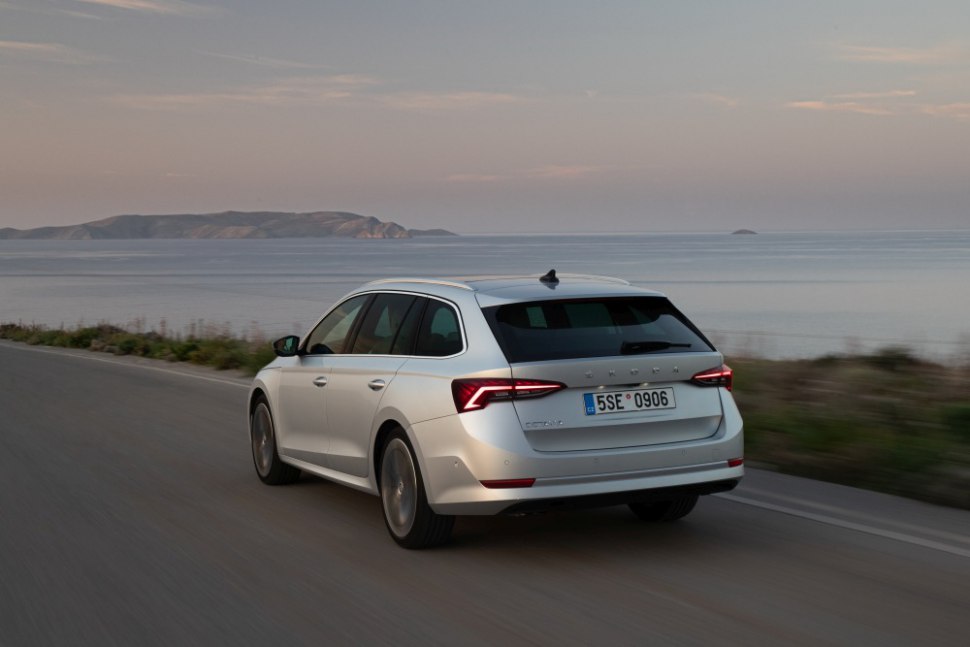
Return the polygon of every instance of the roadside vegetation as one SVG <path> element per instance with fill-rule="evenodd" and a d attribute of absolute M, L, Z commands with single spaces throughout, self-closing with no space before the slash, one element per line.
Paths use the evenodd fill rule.
<path fill-rule="evenodd" d="M 120 355 L 129 355 L 175 362 L 187 362 L 223 370 L 239 369 L 252 376 L 275 356 L 269 343 L 259 334 L 243 339 L 212 327 L 192 326 L 188 335 L 170 335 L 165 333 L 132 331 L 108 324 L 80 327 L 73 329 L 55 329 L 34 325 L 3 323 L 0 327 L 0 338 L 37 345 L 84 349 Z"/>
<path fill-rule="evenodd" d="M 904 348 L 892 347 L 870 354 L 828 356 L 810 360 L 778 360 L 731 358 L 735 374 L 734 394 L 745 421 L 746 459 L 750 465 L 970 509 L 970 361 L 946 366 L 920 359 Z M 259 333 L 240 338 L 214 328 L 192 327 L 187 335 L 132 331 L 106 324 L 68 330 L 9 323 L 0 325 L 0 338 L 31 344 L 75 348 L 209 366 L 223 370 L 237 369 L 252 374 L 275 357 L 269 343 Z"/>
<path fill-rule="evenodd" d="M 867 355 L 829 356 L 811 360 L 785 360 L 743 359 L 730 362 L 735 371 L 734 394 L 744 419 L 748 462 L 790 473 L 970 509 L 970 363 L 950 367 L 922 360 L 903 348 L 891 347 Z"/>

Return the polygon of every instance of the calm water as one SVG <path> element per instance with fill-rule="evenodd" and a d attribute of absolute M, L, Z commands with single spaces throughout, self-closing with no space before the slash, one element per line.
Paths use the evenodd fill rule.
<path fill-rule="evenodd" d="M 744 237 L 721 234 L 662 234 L 555 236 L 480 236 L 403 240 L 300 240 L 0 241 L 0 321 L 72 326 L 103 321 L 132 327 L 183 332 L 193 325 L 228 327 L 233 333 L 275 335 L 304 332 L 335 299 L 365 281 L 394 275 L 433 276 L 520 273 L 540 274 L 554 266 L 557 271 L 611 275 L 667 293 L 727 354 L 754 353 L 771 357 L 811 356 L 902 343 L 937 359 L 970 352 L 970 230 L 954 232 L 772 233 Z"/>

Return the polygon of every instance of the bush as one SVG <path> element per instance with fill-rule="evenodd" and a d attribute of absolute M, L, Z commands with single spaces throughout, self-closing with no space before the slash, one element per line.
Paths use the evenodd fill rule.
<path fill-rule="evenodd" d="M 223 332 L 209 338 L 199 338 L 192 336 L 186 339 L 168 337 L 154 332 L 129 332 L 117 327 L 106 324 L 95 326 L 80 327 L 74 330 L 50 329 L 41 326 L 4 323 L 0 325 L 0 338 L 32 344 L 85 349 L 108 352 L 118 355 L 127 355 L 192 363 L 209 366 L 222 370 L 243 369 L 253 375 L 275 356 L 269 343 L 255 344 L 231 337 Z"/>
<path fill-rule="evenodd" d="M 236 369 L 245 365 L 247 361 L 247 352 L 242 341 L 227 337 L 218 337 L 216 338 L 198 340 L 196 349 L 189 353 L 188 358 L 190 362 L 198 364 L 212 366 L 220 370 Z"/>
<path fill-rule="evenodd" d="M 970 376 L 966 370 L 933 364 L 917 358 L 904 349 L 888 349 L 866 356 L 830 356 L 811 361 L 731 360 L 736 372 L 734 395 L 744 419 L 747 459 L 793 474 L 870 488 L 952 505 L 967 505 L 970 469 L 970 404 L 967 400 Z"/>
<path fill-rule="evenodd" d="M 251 346 L 249 354 L 243 367 L 248 373 L 254 375 L 268 363 L 275 359 L 276 355 L 272 347 L 269 343 L 264 343 Z"/>
<path fill-rule="evenodd" d="M 970 402 L 964 402 L 945 406 L 942 411 L 942 420 L 945 427 L 957 440 L 966 443 L 970 443 Z"/>
<path fill-rule="evenodd" d="M 911 350 L 904 347 L 895 346 L 891 346 L 882 349 L 864 358 L 867 363 L 876 368 L 882 370 L 895 372 L 912 365 L 921 363 L 913 354 Z"/>

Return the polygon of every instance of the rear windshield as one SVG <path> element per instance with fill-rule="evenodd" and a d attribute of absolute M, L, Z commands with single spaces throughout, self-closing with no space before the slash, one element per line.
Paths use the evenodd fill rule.
<path fill-rule="evenodd" d="M 564 359 L 660 353 L 709 352 L 715 349 L 694 326 L 665 297 L 623 297 L 592 299 L 541 301 L 510 304 L 482 309 L 487 320 L 509 362 L 514 363 Z"/>

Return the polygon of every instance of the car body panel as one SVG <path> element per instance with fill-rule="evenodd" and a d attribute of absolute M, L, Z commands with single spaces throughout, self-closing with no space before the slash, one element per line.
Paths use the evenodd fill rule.
<path fill-rule="evenodd" d="M 548 499 L 561 499 L 613 492 L 633 491 L 655 487 L 674 487 L 743 477 L 743 466 L 728 466 L 728 460 L 743 456 L 743 437 L 741 419 L 731 398 L 729 406 L 722 406 L 724 414 L 714 435 L 704 439 L 650 446 L 564 452 L 542 452 L 534 450 L 518 428 L 518 418 L 510 404 L 490 405 L 483 410 L 458 415 L 464 433 L 455 433 L 455 421 L 444 417 L 413 426 L 409 434 L 422 447 L 419 458 L 426 477 L 429 504 L 439 514 L 495 514 L 521 502 Z M 535 478 L 535 484 L 529 488 L 490 489 L 482 487 L 480 480 Z"/>
<path fill-rule="evenodd" d="M 324 389 L 327 402 L 326 409 L 327 466 L 353 476 L 368 477 L 371 432 L 378 409 L 385 394 L 394 383 L 398 368 L 408 360 L 403 356 L 359 356 L 343 355 L 330 358 L 331 367 L 330 380 Z M 378 387 L 377 382 L 383 382 L 384 386 Z"/>
<path fill-rule="evenodd" d="M 689 379 L 697 373 L 721 365 L 723 358 L 719 353 L 695 353 L 672 355 L 637 355 L 606 358 L 587 358 L 511 365 L 513 378 L 560 381 L 568 388 L 542 398 L 515 400 L 514 404 L 523 431 L 532 447 L 539 451 L 562 451 L 636 446 L 694 440 L 712 436 L 721 422 L 721 401 L 716 390 L 691 384 Z M 618 392 L 657 388 L 672 389 L 675 408 L 621 412 L 592 416 L 585 413 L 584 394 L 603 392 Z"/>
<path fill-rule="evenodd" d="M 278 396 L 271 398 L 271 409 L 276 417 L 277 441 L 281 456 L 300 457 L 304 460 L 324 466 L 329 445 L 326 435 L 322 433 L 326 415 L 326 402 L 324 390 L 314 382 L 329 379 L 331 369 L 324 356 L 307 356 L 296 358 L 274 370 Z"/>

